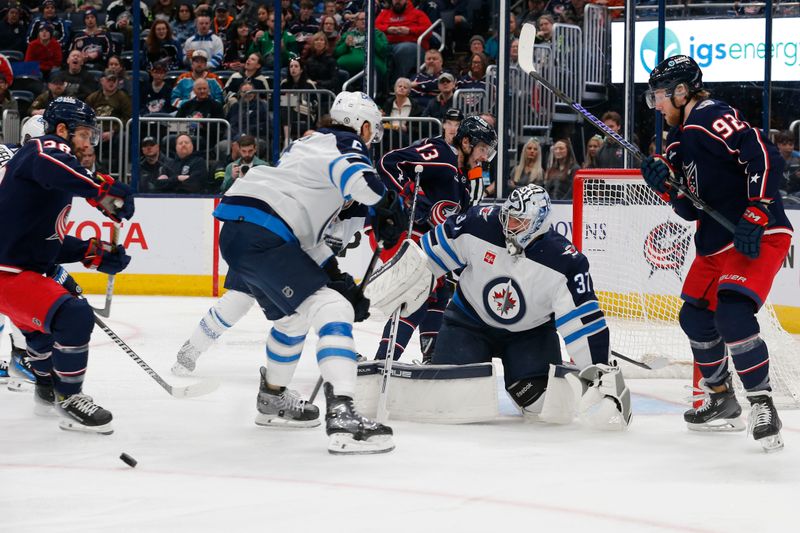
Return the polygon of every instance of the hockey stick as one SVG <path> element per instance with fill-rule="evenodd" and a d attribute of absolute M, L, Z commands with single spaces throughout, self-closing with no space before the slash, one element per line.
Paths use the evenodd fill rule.
<path fill-rule="evenodd" d="M 108 275 L 105 299 L 105 304 L 102 309 L 93 307 L 92 308 L 96 314 L 104 318 L 108 318 L 110 315 L 110 311 L 114 288 L 115 278 L 115 274 L 110 274 Z M 111 243 L 115 248 L 118 243 L 120 223 L 115 222 L 111 231 Z"/>
<path fill-rule="evenodd" d="M 219 385 L 219 381 L 213 380 L 208 380 L 182 387 L 173 386 L 168 383 L 153 369 L 144 361 L 112 330 L 105 324 L 99 316 L 95 315 L 95 323 L 131 358 L 152 378 L 173 397 L 180 398 L 189 398 L 201 396 L 208 394 L 216 389 Z"/>
<path fill-rule="evenodd" d="M 405 305 L 401 305 L 392 315 L 392 322 L 382 376 L 377 408 L 377 421 L 382 424 L 388 420 L 389 413 L 387 408 L 389 379 L 394 358 L 395 347 L 401 312 Z M 417 164 L 414 169 L 415 175 L 415 184 L 409 216 L 409 222 L 407 235 L 407 239 L 411 240 L 413 230 L 414 218 L 417 201 L 421 175 L 423 169 L 422 165 Z"/>
<path fill-rule="evenodd" d="M 374 251 L 367 269 L 359 286 L 359 289 L 362 296 L 367 283 L 368 278 L 370 277 L 374 269 L 378 259 L 383 249 L 382 241 L 379 241 Z M 317 381 L 313 390 L 309 398 L 308 403 L 313 403 L 316 398 L 323 383 L 323 379 L 321 375 Z"/>
<path fill-rule="evenodd" d="M 648 364 L 633 359 L 611 349 L 611 354 L 615 357 L 641 368 L 648 370 L 658 370 L 667 366 L 669 363 L 668 359 L 660 356 L 656 358 Z"/>
<path fill-rule="evenodd" d="M 641 162 L 646 158 L 639 148 L 611 129 L 594 115 L 557 88 L 540 74 L 537 70 L 533 59 L 536 34 L 536 27 L 531 23 L 525 23 L 522 28 L 519 40 L 519 56 L 518 63 L 521 68 L 557 97 L 588 120 L 594 126 L 607 135 Z M 695 207 L 705 212 L 731 233 L 735 233 L 735 225 L 713 208 L 708 205 L 684 185 L 673 180 L 669 180 L 670 185 L 674 187 L 688 198 L 693 203 Z"/>

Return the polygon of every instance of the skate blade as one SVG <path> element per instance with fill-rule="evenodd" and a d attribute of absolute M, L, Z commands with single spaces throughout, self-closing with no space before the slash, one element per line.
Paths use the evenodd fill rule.
<path fill-rule="evenodd" d="M 782 450 L 784 447 L 784 443 L 779 432 L 778 434 L 771 436 L 765 437 L 757 441 L 761 445 L 764 452 L 767 453 L 773 453 Z"/>
<path fill-rule="evenodd" d="M 10 378 L 7 384 L 7 390 L 14 392 L 32 392 L 34 389 L 34 385 L 33 383 L 23 379 L 23 380 L 15 378 Z"/>
<path fill-rule="evenodd" d="M 59 423 L 59 427 L 63 430 L 68 431 L 72 431 L 88 433 L 95 433 L 105 435 L 109 435 L 113 433 L 113 428 L 111 423 L 98 426 L 87 426 L 79 423 L 79 422 L 69 419 L 62 419 Z"/>
<path fill-rule="evenodd" d="M 260 413 L 255 417 L 255 424 L 264 427 L 270 427 L 287 428 L 291 429 L 296 428 L 311 428 L 319 426 L 321 422 L 319 418 L 312 420 L 303 421 L 284 418 L 274 415 L 267 415 Z"/>
<path fill-rule="evenodd" d="M 328 447 L 329 453 L 336 455 L 358 455 L 387 453 L 391 451 L 395 448 L 391 435 L 381 435 L 372 437 L 366 440 L 356 440 L 348 433 L 336 433 L 331 435 Z"/>
<path fill-rule="evenodd" d="M 697 424 L 687 423 L 688 430 L 702 432 L 737 432 L 745 430 L 746 426 L 744 422 L 739 418 L 733 419 L 723 419 L 710 422 L 711 423 Z"/>

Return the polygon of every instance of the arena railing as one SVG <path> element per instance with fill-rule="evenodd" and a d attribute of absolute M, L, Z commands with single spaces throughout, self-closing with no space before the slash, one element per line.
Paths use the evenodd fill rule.
<path fill-rule="evenodd" d="M 336 96 L 332 91 L 323 89 L 292 89 L 290 90 L 281 90 L 279 117 L 282 128 L 282 146 L 288 146 L 289 142 L 300 137 L 307 131 L 311 129 L 316 129 L 320 118 L 328 114 L 331 106 Z"/>
<path fill-rule="evenodd" d="M 453 107 L 461 110 L 465 116 L 477 115 L 485 112 L 488 108 L 487 101 L 488 103 L 487 93 L 489 84 L 485 83 L 487 88 L 483 89 L 457 89 L 454 94 L 453 99 Z"/>
<path fill-rule="evenodd" d="M 226 119 L 212 118 L 178 118 L 165 115 L 144 115 L 139 118 L 140 132 L 139 146 L 141 146 L 141 140 L 148 136 L 154 138 L 161 148 L 161 153 L 167 157 L 172 158 L 175 150 L 174 143 L 178 135 L 185 133 L 189 134 L 193 141 L 195 151 L 207 159 L 209 163 L 226 159 L 230 151 L 231 137 L 231 129 L 230 124 Z M 130 151 L 130 142 L 126 142 L 126 161 L 138 164 L 140 153 L 133 157 Z M 132 123 L 130 119 L 126 125 L 126 139 L 130 139 Z"/>
<path fill-rule="evenodd" d="M 424 50 L 423 45 L 424 40 L 430 36 L 435 35 L 440 39 L 440 45 L 438 49 L 441 53 L 445 48 L 445 24 L 441 18 L 433 22 L 417 39 L 417 52 L 416 63 L 420 71 L 424 66 L 424 62 L 422 59 Z M 434 30 L 437 26 L 441 28 L 441 34 L 434 34 Z"/>
<path fill-rule="evenodd" d="M 794 145 L 795 149 L 800 149 L 800 119 L 795 121 L 791 122 L 788 129 L 792 132 L 794 139 Z"/>
<path fill-rule="evenodd" d="M 116 117 L 102 116 L 97 116 L 97 125 L 101 135 L 101 141 L 95 148 L 95 155 L 97 164 L 104 166 L 108 169 L 108 173 L 116 179 L 124 179 L 125 175 L 125 154 L 128 136 L 126 136 L 125 127 L 121 119 Z M 105 134 L 110 132 L 112 134 L 108 140 L 104 140 Z"/>
<path fill-rule="evenodd" d="M 8 144 L 16 144 L 21 141 L 20 136 L 21 132 L 20 115 L 17 110 L 8 109 L 3 111 L 2 116 L 2 142 Z"/>
<path fill-rule="evenodd" d="M 582 102 L 584 89 L 583 78 L 583 46 L 582 31 L 579 26 L 556 23 L 553 27 L 553 35 L 551 44 L 552 50 L 545 78 L 574 101 L 578 103 Z M 574 113 L 565 103 L 563 106 L 557 106 L 553 119 L 562 122 L 575 122 L 580 120 L 581 116 Z"/>
<path fill-rule="evenodd" d="M 711 3 L 693 2 L 688 1 L 666 6 L 666 14 L 668 19 L 681 18 L 728 18 L 732 16 L 747 17 L 763 16 L 763 9 L 767 4 L 763 2 L 717 2 Z M 773 17 L 791 17 L 800 15 L 800 2 L 773 2 Z M 636 5 L 636 14 L 639 19 L 655 18 L 657 14 L 657 5 Z M 624 6 L 609 6 L 609 10 L 618 20 L 624 11 Z M 748 9 L 755 12 L 747 13 Z"/>
<path fill-rule="evenodd" d="M 389 151 L 408 146 L 414 142 L 425 138 L 439 136 L 443 133 L 442 123 L 438 119 L 431 117 L 383 117 L 382 122 L 384 129 L 383 139 L 380 144 L 376 145 L 375 164 L 377 165 L 380 158 Z"/>
<path fill-rule="evenodd" d="M 608 82 L 610 70 L 610 26 L 608 22 L 609 16 L 607 7 L 594 4 L 587 4 L 584 9 L 583 41 L 584 77 L 584 84 L 583 89 L 585 98 L 590 95 L 605 94 L 606 86 Z"/>
<path fill-rule="evenodd" d="M 365 73 L 363 70 L 362 71 L 354 75 L 350 78 L 345 81 L 342 86 L 342 91 L 350 91 L 349 86 L 364 77 Z"/>

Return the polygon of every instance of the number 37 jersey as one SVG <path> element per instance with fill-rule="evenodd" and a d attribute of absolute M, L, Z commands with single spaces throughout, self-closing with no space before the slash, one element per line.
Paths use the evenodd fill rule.
<path fill-rule="evenodd" d="M 553 320 L 566 345 L 569 355 L 582 368 L 593 363 L 607 363 L 609 353 L 609 334 L 605 318 L 594 291 L 588 261 L 567 239 L 552 229 L 526 248 L 524 254 L 513 256 L 506 250 L 505 239 L 499 217 L 500 208 L 475 206 L 462 215 L 452 217 L 423 236 L 420 244 L 435 275 L 463 268 L 451 303 L 479 324 L 515 332 L 527 331 Z"/>

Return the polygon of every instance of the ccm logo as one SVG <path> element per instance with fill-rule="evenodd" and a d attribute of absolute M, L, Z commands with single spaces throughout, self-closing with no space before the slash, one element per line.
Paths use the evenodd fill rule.
<path fill-rule="evenodd" d="M 491 265 L 492 264 L 493 264 L 496 258 L 496 254 L 490 251 L 487 251 L 484 256 L 484 261 Z"/>

